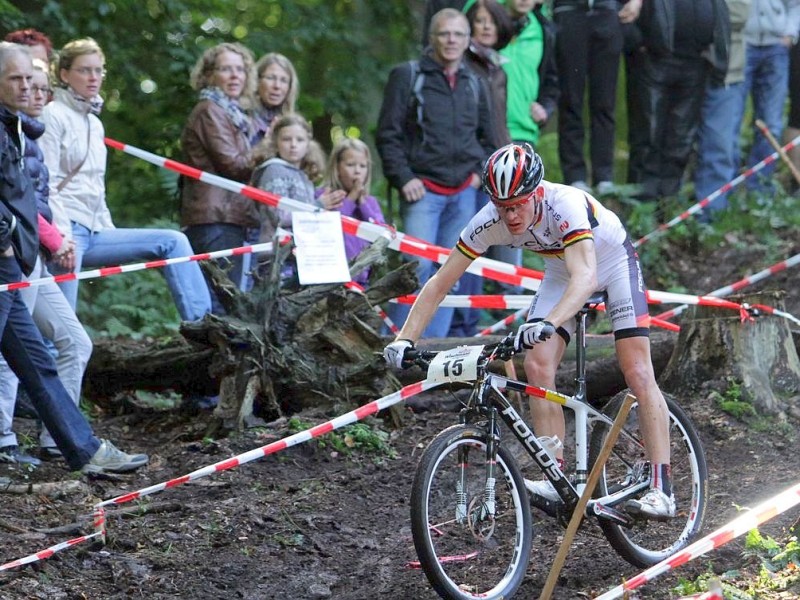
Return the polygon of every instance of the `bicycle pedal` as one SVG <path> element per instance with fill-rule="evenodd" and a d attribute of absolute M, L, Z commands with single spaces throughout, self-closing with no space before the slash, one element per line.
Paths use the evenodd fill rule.
<path fill-rule="evenodd" d="M 586 509 L 586 516 L 594 516 L 603 519 L 613 521 L 625 527 L 631 527 L 633 524 L 633 517 L 627 513 L 596 502 L 590 502 Z"/>

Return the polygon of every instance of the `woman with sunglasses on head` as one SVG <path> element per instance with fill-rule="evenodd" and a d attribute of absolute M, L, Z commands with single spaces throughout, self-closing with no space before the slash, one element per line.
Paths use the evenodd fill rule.
<path fill-rule="evenodd" d="M 74 270 L 188 256 L 193 253 L 185 234 L 171 229 L 115 228 L 106 200 L 105 183 L 107 151 L 104 141 L 104 128 L 99 116 L 104 102 L 100 93 L 106 74 L 105 57 L 99 45 L 90 37 L 69 42 L 59 53 L 56 69 L 58 84 L 53 100 L 44 109 L 42 117 L 45 128 L 40 144 L 49 173 L 50 203 L 56 224 L 63 235 L 74 241 Z M 210 309 L 210 296 L 198 264 L 191 262 L 166 267 L 162 270 L 181 319 L 191 321 L 202 318 Z M 61 287 L 71 306 L 76 307 L 78 296 L 78 280 L 60 283 Z M 64 266 L 54 264 L 54 271 L 65 272 Z"/>

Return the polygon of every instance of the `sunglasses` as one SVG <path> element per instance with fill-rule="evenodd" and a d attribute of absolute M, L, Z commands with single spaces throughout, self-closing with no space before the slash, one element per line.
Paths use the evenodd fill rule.
<path fill-rule="evenodd" d="M 519 208 L 528 204 L 534 196 L 534 192 L 529 193 L 529 194 L 503 201 L 499 201 L 493 198 L 491 200 L 496 208 L 506 210 Z"/>

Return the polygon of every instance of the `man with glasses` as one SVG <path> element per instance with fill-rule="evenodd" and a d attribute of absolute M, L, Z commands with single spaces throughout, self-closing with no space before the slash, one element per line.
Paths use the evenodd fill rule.
<path fill-rule="evenodd" d="M 425 284 L 396 340 L 384 349 L 384 358 L 391 367 L 404 368 L 406 350 L 413 347 L 441 301 L 474 259 L 484 254 L 493 245 L 505 245 L 535 252 L 545 260 L 544 278 L 529 311 L 527 321 L 517 332 L 515 346 L 526 351 L 524 363 L 528 384 L 555 390 L 555 373 L 575 327 L 574 316 L 596 290 L 606 293 L 606 308 L 614 333 L 617 356 L 626 381 L 639 403 L 640 425 L 651 470 L 651 485 L 641 498 L 626 502 L 627 511 L 649 519 L 664 520 L 674 517 L 676 508 L 670 480 L 670 452 L 666 403 L 656 383 L 650 355 L 649 318 L 644 283 L 635 250 L 619 218 L 590 195 L 574 187 L 545 182 L 543 162 L 530 145 L 512 143 L 496 151 L 484 165 L 482 187 L 491 200 L 462 230 L 458 243 L 440 270 Z M 537 436 L 565 438 L 564 414 L 559 404 L 531 398 L 530 407 Z M 549 480 L 525 481 L 530 493 L 553 504 L 561 501 Z M 563 450 L 558 450 L 555 457 L 563 468 Z"/>
<path fill-rule="evenodd" d="M 391 185 L 400 190 L 403 231 L 436 245 L 448 247 L 453 245 L 475 206 L 481 164 L 495 146 L 489 95 L 484 83 L 462 63 L 469 43 L 470 29 L 466 17 L 459 11 L 449 8 L 435 14 L 431 23 L 430 46 L 419 60 L 397 66 L 391 72 L 385 90 L 379 118 L 376 144 L 383 163 L 383 170 Z M 424 334 L 429 337 L 443 337 L 448 333 L 453 309 L 442 309 Z M 420 260 L 416 271 L 422 284 L 436 271 L 432 260 Z M 400 325 L 409 311 L 404 305 L 392 305 L 389 316 Z"/>

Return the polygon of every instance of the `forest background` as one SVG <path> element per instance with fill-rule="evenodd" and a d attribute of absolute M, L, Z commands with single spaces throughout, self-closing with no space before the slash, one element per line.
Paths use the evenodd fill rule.
<path fill-rule="evenodd" d="M 102 90 L 105 101 L 102 118 L 108 137 L 171 159 L 181 160 L 180 135 L 185 121 L 198 98 L 188 83 L 190 70 L 205 49 L 224 41 L 242 42 L 258 57 L 273 51 L 287 55 L 297 68 L 300 84 L 299 111 L 312 122 L 316 138 L 327 150 L 340 135 L 363 138 L 374 150 L 374 134 L 385 83 L 392 65 L 419 56 L 424 0 L 378 2 L 361 0 L 0 0 L 0 36 L 15 29 L 32 27 L 48 34 L 57 50 L 72 39 L 89 36 L 97 40 L 105 52 L 108 74 Z M 133 275 L 91 280 L 82 285 L 78 315 L 93 335 L 125 335 L 138 338 L 175 331 L 179 320 L 158 273 L 149 271 Z M 177 226 L 177 175 L 117 151 L 109 151 L 107 183 L 108 203 L 117 226 Z M 637 206 L 628 199 L 624 185 L 617 197 L 602 199 L 621 214 L 633 236 L 644 235 L 692 202 L 689 188 L 675 205 Z M 651 288 L 685 291 L 671 274 L 669 262 L 663 251 L 642 249 L 641 257 Z M 628 159 L 624 71 L 621 67 L 618 92 L 615 180 L 624 183 Z M 543 156 L 549 181 L 561 182 L 555 117 L 544 130 L 537 149 Z M 388 217 L 387 188 L 375 153 L 372 193 L 381 199 Z M 539 258 L 527 252 L 526 265 L 537 269 Z M 749 231 L 759 225 L 734 222 L 732 228 Z M 773 223 L 762 223 L 768 235 L 773 235 Z M 748 147 L 748 132 L 743 130 L 742 148 Z M 797 204 L 793 199 L 786 208 L 791 216 Z M 718 236 L 726 235 L 724 224 Z"/>

